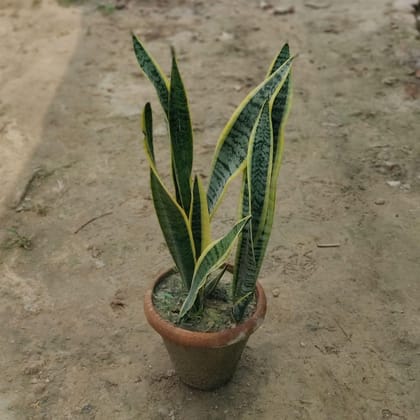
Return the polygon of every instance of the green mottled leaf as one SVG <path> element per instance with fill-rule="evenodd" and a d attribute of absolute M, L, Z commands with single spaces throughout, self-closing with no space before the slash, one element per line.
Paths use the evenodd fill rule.
<path fill-rule="evenodd" d="M 247 290 L 253 292 L 255 287 L 255 281 L 256 263 L 253 249 L 254 247 L 252 237 L 252 227 L 249 223 L 243 230 L 239 238 L 235 259 L 232 287 L 232 294 L 234 302 L 240 301 L 243 296 L 247 293 Z M 239 320 L 238 315 L 238 311 L 234 311 L 234 316 L 236 320 Z M 249 283 L 251 284 L 249 288 Z"/>
<path fill-rule="evenodd" d="M 191 283 L 194 271 L 195 263 L 195 255 L 192 234 L 186 214 L 166 188 L 158 174 L 152 152 L 153 148 L 153 142 L 151 138 L 152 132 L 151 121 L 152 111 L 149 103 L 145 105 L 142 118 L 145 150 L 150 166 L 150 172 L 151 186 L 153 201 L 160 226 L 169 250 L 179 271 L 185 287 L 188 289 Z"/>
<path fill-rule="evenodd" d="M 240 320 L 254 292 L 257 279 L 257 269 L 254 251 L 254 245 L 264 228 L 267 211 L 272 166 L 273 140 L 269 102 L 266 100 L 251 135 L 247 160 L 247 171 L 243 181 L 244 186 L 242 206 L 243 213 L 250 211 L 252 218 L 250 226 L 242 231 L 237 249 L 236 262 L 233 283 L 233 298 L 238 302 L 234 307 L 233 314 L 236 320 Z"/>
<path fill-rule="evenodd" d="M 208 275 L 222 264 L 228 256 L 230 251 L 234 244 L 235 240 L 241 231 L 248 222 L 250 218 L 250 215 L 237 223 L 226 235 L 210 244 L 203 252 L 197 262 L 193 278 L 189 292 L 181 308 L 179 317 L 182 318 L 193 306 L 200 291 L 205 285 Z"/>
<path fill-rule="evenodd" d="M 191 177 L 193 157 L 193 140 L 191 123 L 187 98 L 184 87 L 178 68 L 174 52 L 173 51 L 169 103 L 169 113 L 168 117 L 171 142 L 172 157 L 174 181 L 177 193 L 180 200 L 180 205 L 188 215 L 191 203 Z"/>
<path fill-rule="evenodd" d="M 232 282 L 232 295 L 234 302 L 237 298 L 238 294 L 238 284 L 239 280 L 244 278 L 248 265 L 248 257 L 250 252 L 253 250 L 249 250 L 251 242 L 252 228 L 249 222 L 246 227 L 239 236 L 236 251 L 235 259 Z M 244 217 L 250 213 L 249 192 L 249 188 L 247 178 L 247 170 L 246 167 L 243 171 L 243 177 L 240 198 L 239 203 L 240 201 L 239 217 Z"/>
<path fill-rule="evenodd" d="M 208 205 L 211 216 L 219 202 L 226 187 L 233 177 L 237 175 L 245 165 L 248 148 L 248 143 L 250 135 L 260 111 L 263 103 L 277 94 L 289 73 L 292 59 L 290 58 L 269 77 L 249 94 L 236 110 L 224 129 L 218 141 L 212 168 L 207 195 Z"/>
<path fill-rule="evenodd" d="M 271 115 L 268 101 L 266 101 L 262 108 L 261 113 L 258 119 L 254 130 L 251 136 L 247 161 L 247 174 L 249 193 L 250 214 L 252 215 L 252 234 L 253 240 L 257 240 L 264 224 L 267 209 L 272 167 L 273 143 L 273 132 L 271 122 Z"/>
<path fill-rule="evenodd" d="M 146 143 L 146 147 L 151 160 L 155 163 L 154 149 L 153 140 L 153 124 L 152 111 L 150 103 L 146 103 L 142 115 L 142 128 L 144 136 Z"/>
<path fill-rule="evenodd" d="M 189 289 L 192 279 L 195 265 L 195 261 L 192 236 L 189 227 L 188 221 L 183 211 L 176 203 L 170 195 L 153 169 L 151 169 L 151 185 L 153 201 L 160 226 L 164 236 L 166 243 L 183 280 L 185 286 Z"/>
<path fill-rule="evenodd" d="M 169 97 L 169 82 L 167 78 L 156 62 L 134 34 L 132 34 L 133 47 L 138 63 L 145 74 L 152 83 L 156 90 L 159 100 L 166 115 L 168 115 Z"/>
<path fill-rule="evenodd" d="M 210 242 L 210 224 L 206 198 L 201 179 L 197 175 L 194 180 L 193 189 L 193 197 L 190 221 L 195 247 L 196 255 L 197 259 Z"/>
<path fill-rule="evenodd" d="M 272 74 L 286 62 L 290 57 L 290 51 L 288 43 L 285 43 L 276 57 L 271 64 L 267 74 L 267 78 Z"/>
<path fill-rule="evenodd" d="M 291 75 L 292 71 L 291 69 L 283 85 L 274 100 L 272 108 L 272 120 L 274 144 L 273 153 L 273 161 L 281 161 L 277 158 L 278 153 L 282 153 L 283 145 L 281 141 L 282 139 L 279 132 L 283 119 L 284 121 L 287 117 L 284 112 L 288 108 L 287 103 L 291 97 Z M 282 48 L 280 52 L 274 61 L 270 69 L 267 78 L 278 68 L 290 58 L 289 45 L 286 43 Z"/>
<path fill-rule="evenodd" d="M 282 158 L 284 143 L 284 129 L 290 109 L 292 94 L 292 75 L 291 71 L 275 99 L 272 108 L 272 117 L 274 144 L 273 145 L 273 166 L 271 178 L 269 196 L 266 219 L 262 232 L 255 244 L 254 249 L 257 266 L 257 277 L 261 268 L 263 259 L 266 251 L 271 233 L 274 217 L 277 192 L 277 184 Z M 278 62 L 281 63 L 281 59 L 286 60 L 289 55 L 289 49 L 287 43 L 280 52 Z"/>
<path fill-rule="evenodd" d="M 205 287 L 204 296 L 210 296 L 214 291 L 218 285 L 223 276 L 227 269 L 227 265 L 225 265 L 219 272 L 214 275 L 210 274 L 208 279 L 206 282 Z"/>
<path fill-rule="evenodd" d="M 273 133 L 273 140 L 272 167 L 269 192 L 267 192 L 265 217 L 262 221 L 257 238 L 252 238 L 252 235 L 244 229 L 239 239 L 236 258 L 236 264 L 234 275 L 234 297 L 236 301 L 233 311 L 234 318 L 238 321 L 242 318 L 246 307 L 251 299 L 252 296 L 249 291 L 254 287 L 259 275 L 273 225 L 276 198 L 277 182 L 283 149 L 284 137 L 284 128 L 290 106 L 291 94 L 291 71 L 290 71 L 280 90 L 272 101 L 272 108 L 271 117 Z M 290 57 L 289 46 L 286 44 L 281 50 L 271 66 L 267 78 L 271 75 L 287 61 Z M 242 208 L 243 214 L 249 214 L 249 201 L 246 196 L 247 188 L 247 176 L 244 176 L 243 185 L 244 190 Z"/>

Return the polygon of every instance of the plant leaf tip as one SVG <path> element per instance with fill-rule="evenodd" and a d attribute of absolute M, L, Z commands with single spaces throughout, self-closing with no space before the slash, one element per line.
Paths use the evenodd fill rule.
<path fill-rule="evenodd" d="M 172 59 L 175 60 L 176 60 L 176 54 L 175 47 L 172 45 L 170 45 L 170 50 Z"/>

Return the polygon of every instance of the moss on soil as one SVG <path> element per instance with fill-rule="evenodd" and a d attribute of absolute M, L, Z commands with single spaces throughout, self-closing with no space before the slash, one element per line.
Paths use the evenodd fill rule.
<path fill-rule="evenodd" d="M 210 295 L 205 298 L 203 308 L 195 312 L 188 314 L 180 321 L 177 319 L 183 302 L 187 296 L 187 292 L 184 288 L 179 273 L 173 273 L 169 275 L 156 286 L 153 295 L 153 303 L 160 316 L 179 327 L 192 331 L 207 332 L 214 332 L 237 326 L 231 314 L 233 303 L 231 296 L 231 273 L 225 272 L 217 287 Z M 255 296 L 245 311 L 244 320 L 248 318 L 254 311 L 256 306 Z"/>

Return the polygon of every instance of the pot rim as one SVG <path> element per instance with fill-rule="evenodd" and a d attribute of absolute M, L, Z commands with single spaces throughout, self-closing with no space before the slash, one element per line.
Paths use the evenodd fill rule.
<path fill-rule="evenodd" d="M 186 347 L 208 347 L 212 348 L 219 347 L 224 347 L 248 338 L 262 323 L 265 317 L 267 304 L 265 292 L 261 284 L 257 281 L 256 288 L 256 294 L 257 302 L 255 310 L 252 315 L 243 322 L 231 328 L 222 330 L 217 332 L 200 332 L 187 330 L 176 326 L 170 322 L 161 317 L 154 307 L 152 298 L 154 287 L 173 271 L 173 269 L 169 269 L 158 275 L 151 288 L 148 289 L 144 298 L 144 311 L 149 324 L 161 335 L 163 339 L 171 341 L 176 344 Z M 232 266 L 228 264 L 228 270 L 231 272 Z"/>

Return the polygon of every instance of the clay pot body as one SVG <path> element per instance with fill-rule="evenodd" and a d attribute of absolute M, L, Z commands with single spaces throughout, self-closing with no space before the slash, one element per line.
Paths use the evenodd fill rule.
<path fill-rule="evenodd" d="M 232 328 L 217 332 L 196 332 L 183 329 L 178 327 L 162 318 L 154 307 L 152 299 L 153 291 L 157 284 L 174 272 L 170 270 L 160 275 L 156 280 L 153 287 L 146 293 L 144 301 L 144 311 L 149 324 L 161 335 L 177 374 L 184 383 L 192 387 L 204 390 L 216 389 L 230 380 L 235 370 L 244 348 L 250 336 L 263 322 L 266 312 L 266 297 L 262 287 L 258 282 L 256 291 L 257 303 L 254 313 L 243 322 Z"/>

